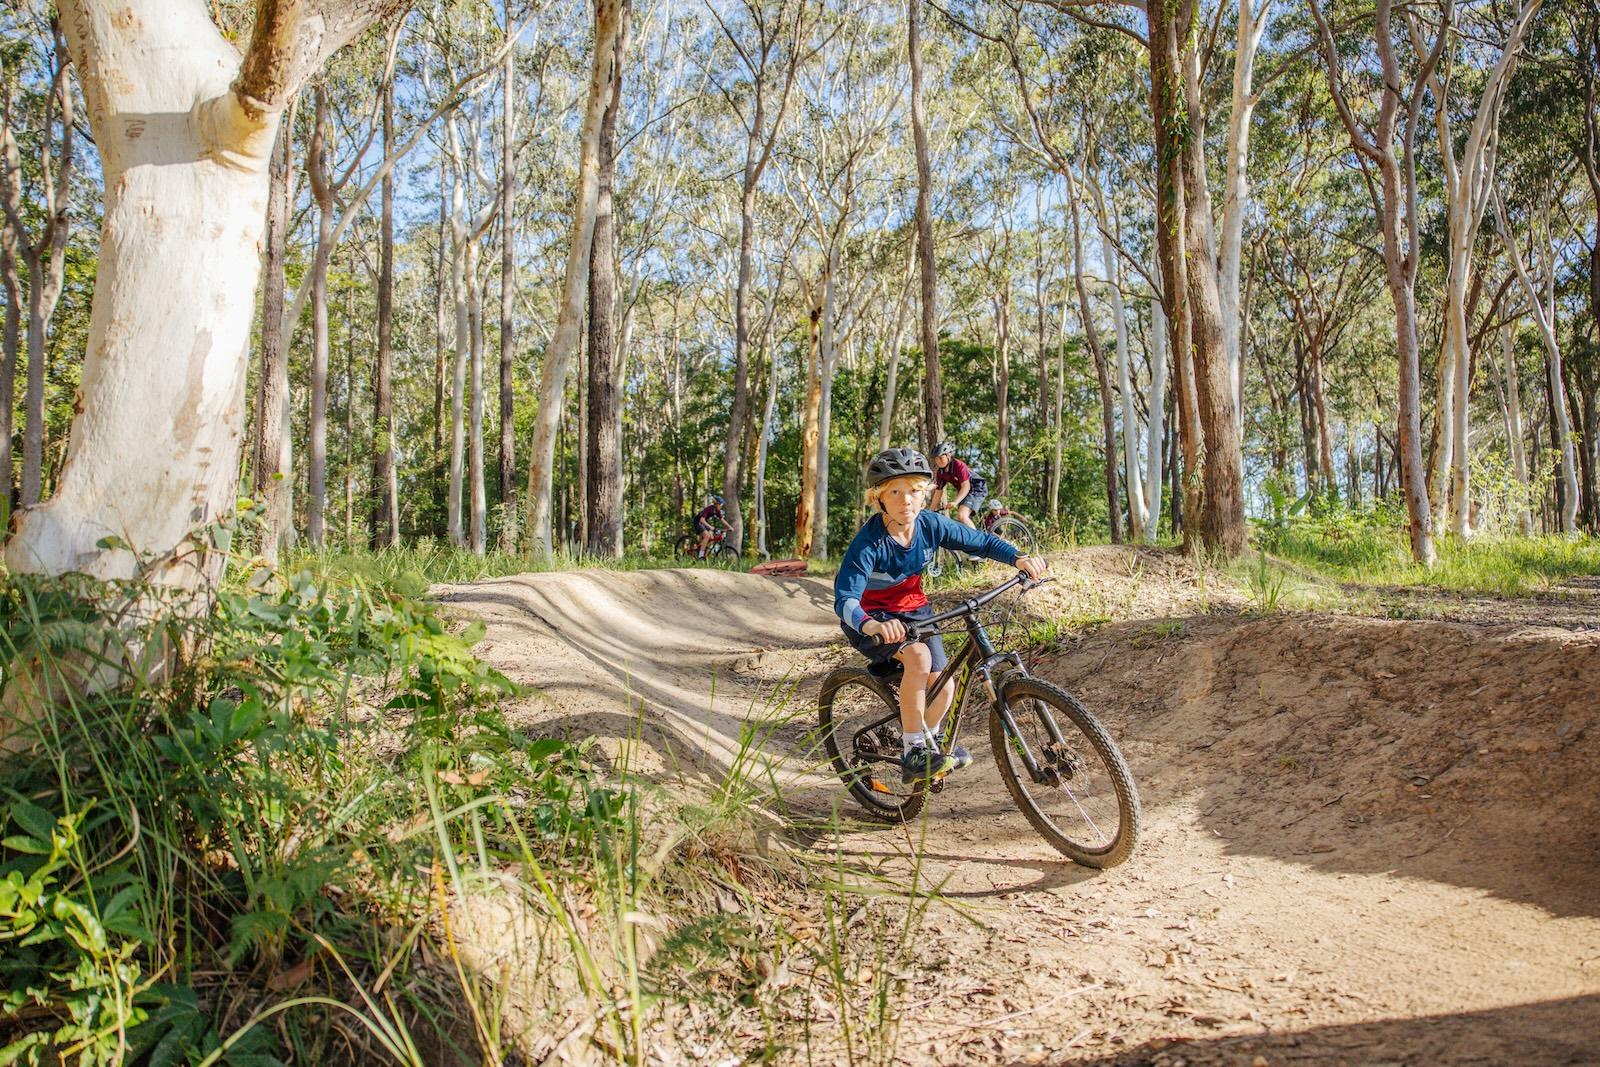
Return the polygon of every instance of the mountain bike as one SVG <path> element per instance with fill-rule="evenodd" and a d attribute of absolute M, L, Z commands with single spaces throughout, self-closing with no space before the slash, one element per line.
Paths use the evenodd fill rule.
<path fill-rule="evenodd" d="M 705 559 L 717 560 L 721 559 L 732 560 L 737 554 L 733 546 L 726 543 L 727 530 L 715 530 L 713 534 L 712 540 L 707 546 L 703 556 L 698 552 L 699 534 L 692 532 L 681 534 L 674 542 L 674 554 L 679 560 L 690 561 Z"/>
<path fill-rule="evenodd" d="M 976 519 L 976 529 L 995 534 L 1015 546 L 1020 555 L 1031 555 L 1037 551 L 1037 539 L 1031 527 L 1022 515 L 1006 508 L 1001 501 L 993 500 L 987 502 L 982 513 Z M 948 570 L 957 571 L 964 565 L 975 562 L 957 551 L 940 548 L 927 568 L 927 574 L 937 578 Z"/>
<path fill-rule="evenodd" d="M 1008 792 L 1031 826 L 1058 852 L 1084 866 L 1103 870 L 1124 862 L 1133 851 L 1139 834 L 1140 800 L 1131 772 L 1108 731 L 1079 700 L 1058 686 L 1030 675 L 1018 653 L 996 651 L 979 613 L 1013 587 L 1026 591 L 1040 584 L 1020 574 L 950 610 L 906 627 L 908 641 L 940 634 L 966 634 L 965 644 L 933 682 L 929 701 L 949 683 L 958 687 L 936 742 L 944 752 L 955 743 L 977 678 L 989 707 L 989 733 L 993 755 Z M 897 663 L 887 676 L 865 667 L 842 667 L 824 678 L 818 700 L 819 732 L 833 769 L 872 819 L 890 823 L 908 822 L 921 813 L 929 793 L 943 791 L 944 779 L 905 784 L 900 781 L 901 739 Z"/>

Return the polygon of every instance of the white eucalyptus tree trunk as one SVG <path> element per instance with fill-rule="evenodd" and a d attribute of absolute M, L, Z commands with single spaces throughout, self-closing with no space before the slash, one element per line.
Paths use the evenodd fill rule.
<path fill-rule="evenodd" d="M 1224 145 L 1225 174 L 1218 256 L 1219 294 L 1223 340 L 1234 403 L 1236 432 L 1242 437 L 1244 410 L 1242 390 L 1242 316 L 1240 289 L 1243 221 L 1249 203 L 1248 168 L 1250 124 L 1259 96 L 1253 89 L 1254 61 L 1270 16 L 1273 0 L 1260 0 L 1259 8 L 1249 0 L 1238 0 L 1237 32 L 1229 127 Z"/>
<path fill-rule="evenodd" d="M 1439 380 L 1440 449 L 1435 468 L 1436 525 L 1443 526 L 1447 518 L 1452 532 L 1463 539 L 1471 535 L 1469 332 L 1466 307 L 1473 266 L 1472 255 L 1493 184 L 1499 121 L 1507 87 L 1517 65 L 1520 43 L 1543 0 L 1524 0 L 1501 54 L 1484 83 L 1465 145 L 1457 157 L 1444 82 L 1435 74 L 1429 85 L 1440 104 L 1435 108 L 1435 125 L 1445 177 L 1448 245 L 1444 342 Z M 1408 13 L 1408 22 L 1420 52 L 1422 48 L 1415 18 Z M 1447 478 L 1450 492 L 1443 490 Z"/>
<path fill-rule="evenodd" d="M 1144 532 L 1146 541 L 1153 541 L 1157 534 L 1162 506 L 1165 429 L 1165 404 L 1168 372 L 1167 347 L 1167 319 L 1158 293 L 1153 292 L 1151 303 L 1151 381 L 1149 397 L 1146 454 L 1146 468 L 1143 490 L 1146 523 Z"/>
<path fill-rule="evenodd" d="M 283 108 L 295 89 L 347 40 L 400 6 L 389 0 L 366 2 L 258 0 L 253 38 L 244 57 L 218 30 L 202 0 L 61 0 L 60 11 L 87 105 L 106 187 L 99 262 L 77 415 L 56 493 L 49 501 L 24 513 L 6 548 L 6 565 L 17 571 L 125 577 L 140 572 L 173 585 L 208 586 L 220 571 L 221 558 L 195 530 L 233 514 L 244 423 L 244 385 L 267 196 L 268 163 Z"/>
<path fill-rule="evenodd" d="M 1503 242 L 1524 291 L 1546 352 L 1550 382 L 1550 406 L 1556 432 L 1559 472 L 1564 491 L 1560 523 L 1561 532 L 1569 534 L 1574 532 L 1578 500 L 1577 470 L 1565 392 L 1561 353 L 1556 334 L 1553 252 L 1548 245 L 1548 202 L 1545 207 L 1547 237 L 1540 266 L 1545 268 L 1546 293 L 1550 299 L 1547 307 L 1541 294 L 1539 283 L 1531 276 L 1523 259 L 1519 245 L 1510 228 L 1499 194 L 1496 189 L 1493 194 Z M 1535 229 L 1534 242 L 1536 249 L 1540 243 Z"/>
<path fill-rule="evenodd" d="M 1138 424 L 1133 395 L 1126 310 L 1121 285 L 1122 278 L 1121 263 L 1110 236 L 1112 230 L 1098 176 L 1086 181 L 1091 191 L 1101 236 L 1102 263 L 1109 291 L 1114 326 L 1122 434 L 1125 489 L 1129 507 L 1130 538 L 1135 541 L 1145 540 L 1148 520 L 1138 450 Z"/>
<path fill-rule="evenodd" d="M 450 222 L 451 249 L 450 262 L 454 317 L 454 341 L 452 366 L 451 429 L 447 510 L 447 529 L 450 542 L 459 547 L 467 545 L 462 508 L 465 467 L 466 430 L 465 421 L 465 395 L 471 343 L 468 304 L 469 275 L 467 262 L 469 242 L 463 215 L 465 211 L 465 183 L 463 171 L 468 164 L 462 158 L 453 121 L 450 125 L 449 141 L 453 155 Z"/>
<path fill-rule="evenodd" d="M 1501 346 L 1506 399 L 1506 430 L 1513 473 L 1520 487 L 1525 491 L 1529 485 L 1529 473 L 1521 412 L 1520 383 L 1515 350 L 1515 324 L 1508 322 L 1499 330 Z M 1532 513 L 1525 498 L 1518 510 L 1518 522 L 1521 532 L 1526 536 L 1532 536 L 1534 529 Z"/>

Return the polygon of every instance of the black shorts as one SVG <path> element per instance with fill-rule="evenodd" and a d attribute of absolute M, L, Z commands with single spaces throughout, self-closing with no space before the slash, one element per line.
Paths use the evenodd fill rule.
<path fill-rule="evenodd" d="M 697 517 L 695 520 L 695 533 L 702 534 L 712 532 L 713 527 L 705 520 Z"/>
<path fill-rule="evenodd" d="M 877 643 L 874 637 L 852 629 L 841 621 L 841 628 L 850 644 L 868 660 L 875 673 L 890 673 L 897 664 L 893 657 L 909 642 Z M 930 604 L 907 612 L 877 611 L 868 613 L 870 617 L 881 621 L 893 618 L 905 621 L 919 622 L 932 617 L 934 613 Z M 923 640 L 930 650 L 932 671 L 941 670 L 949 663 L 940 636 L 934 635 Z"/>

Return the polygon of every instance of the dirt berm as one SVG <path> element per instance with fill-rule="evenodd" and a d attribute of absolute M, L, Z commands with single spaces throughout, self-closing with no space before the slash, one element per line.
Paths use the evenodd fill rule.
<path fill-rule="evenodd" d="M 930 912 L 929 929 L 947 960 L 911 975 L 899 1049 L 903 1062 L 1157 1064 L 1600 1064 L 1600 632 L 1594 602 L 1565 603 L 1562 627 L 1516 622 L 1404 621 L 1329 614 L 1247 615 L 1238 596 L 1171 553 L 1098 547 L 1056 557 L 1057 582 L 1029 598 L 1033 616 L 1105 619 L 1035 658 L 1032 669 L 1081 695 L 1118 737 L 1141 787 L 1146 827 L 1137 853 L 1125 866 L 1100 874 L 1060 861 L 1013 809 L 993 767 L 981 723 L 965 730 L 978 762 L 935 799 L 922 849 L 951 906 Z M 802 712 L 825 672 L 844 660 L 827 581 L 680 570 L 534 574 L 436 590 L 445 602 L 488 623 L 482 654 L 539 694 L 516 711 L 528 729 L 624 737 L 643 719 L 652 768 L 711 774 L 737 745 L 742 723 L 787 697 Z M 907 864 L 905 835 L 863 826 L 845 837 L 855 860 L 893 876 Z M 798 767 L 790 801 L 799 810 L 825 811 L 843 791 Z M 807 722 L 803 713 L 781 737 L 797 746 Z M 1543 617 L 1525 601 L 1507 618 Z"/>

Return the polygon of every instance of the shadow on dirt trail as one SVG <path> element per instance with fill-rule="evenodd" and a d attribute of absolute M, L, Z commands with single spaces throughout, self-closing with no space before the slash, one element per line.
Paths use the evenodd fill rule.
<path fill-rule="evenodd" d="M 1600 709 L 1594 681 L 1600 677 L 1600 633 L 1326 616 L 1276 616 L 1256 619 L 1190 618 L 1105 626 L 1068 653 L 1046 660 L 1044 672 L 1077 689 L 1113 723 L 1148 793 L 1201 790 L 1198 813 L 1231 854 L 1267 856 L 1344 871 L 1419 877 L 1489 891 L 1505 899 L 1536 904 L 1557 915 L 1600 915 Z"/>
<path fill-rule="evenodd" d="M 1295 1065 L 1380 1065 L 1479 1064 L 1495 1066 L 1535 1063 L 1550 1065 L 1593 1065 L 1596 1061 L 1595 1034 L 1600 1033 L 1600 996 L 1584 996 L 1477 1011 L 1316 1027 L 1296 1032 L 1174 1042 L 1158 1040 L 1123 1053 L 1075 1061 L 1089 1067 L 1172 1067 L 1181 1062 L 1191 1067 L 1243 1067 L 1263 1061 L 1271 1067 Z"/>

